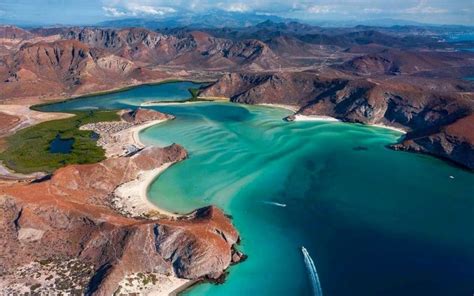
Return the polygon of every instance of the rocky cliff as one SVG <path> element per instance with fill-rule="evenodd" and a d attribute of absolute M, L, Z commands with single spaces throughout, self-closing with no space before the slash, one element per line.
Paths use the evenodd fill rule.
<path fill-rule="evenodd" d="M 408 130 L 407 139 L 395 147 L 397 148 L 423 152 L 449 159 L 461 165 L 473 169 L 474 142 L 467 127 L 474 121 L 474 98 L 473 87 L 470 83 L 448 80 L 442 81 L 418 77 L 373 78 L 324 76 L 318 73 L 304 72 L 288 73 L 236 73 L 225 75 L 218 81 L 201 91 L 201 96 L 226 96 L 235 102 L 254 104 L 267 103 L 292 105 L 299 109 L 298 114 L 331 116 L 344 121 L 371 124 L 383 124 Z"/>
<path fill-rule="evenodd" d="M 176 276 L 188 279 L 219 279 L 229 265 L 240 260 L 242 255 L 233 248 L 239 239 L 238 233 L 232 225 L 230 220 L 218 209 L 214 207 L 203 208 L 176 219 L 166 218 L 157 220 L 129 218 L 121 215 L 114 211 L 111 204 L 112 193 L 117 186 L 136 178 L 140 172 L 155 168 L 165 163 L 180 161 L 186 157 L 186 152 L 181 146 L 173 145 L 165 148 L 147 148 L 131 157 L 124 157 L 109 159 L 97 164 L 85 165 L 73 165 L 57 170 L 49 179 L 29 184 L 8 184 L 0 186 L 0 206 L 2 235 L 0 239 L 0 273 L 5 277 L 15 270 L 32 262 L 59 262 L 73 259 L 85 266 L 91 266 L 90 271 L 81 275 L 87 279 L 82 287 L 75 287 L 81 291 L 98 295 L 112 295 L 117 288 L 118 283 L 127 275 L 135 272 L 145 273 L 149 272 Z M 71 292 L 71 287 L 63 287 L 63 292 Z"/>
<path fill-rule="evenodd" d="M 446 159 L 465 166 L 466 168 L 474 169 L 474 112 L 444 126 L 437 127 L 432 132 L 418 133 L 416 132 L 408 133 L 401 143 L 392 146 L 394 149 L 425 153 Z"/>

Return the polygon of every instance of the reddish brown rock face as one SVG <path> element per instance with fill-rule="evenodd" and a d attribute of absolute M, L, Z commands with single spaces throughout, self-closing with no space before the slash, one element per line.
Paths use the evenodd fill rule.
<path fill-rule="evenodd" d="M 144 69 L 129 60 L 99 49 L 91 48 L 80 42 L 73 40 L 62 40 L 51 42 L 26 43 L 13 53 L 4 57 L 0 67 L 0 75 L 2 83 L 2 91 L 0 95 L 0 100 L 17 97 L 42 96 L 57 96 L 61 94 L 80 94 L 109 89 L 139 82 L 163 79 L 168 76 L 161 72 Z"/>
<path fill-rule="evenodd" d="M 128 273 L 141 272 L 175 273 L 181 277 L 191 279 L 209 278 L 214 279 L 220 277 L 226 268 L 231 264 L 233 255 L 241 256 L 233 251 L 239 236 L 229 219 L 218 209 L 214 207 L 203 208 L 176 220 L 144 220 L 125 217 L 112 210 L 110 203 L 110 195 L 119 184 L 133 180 L 141 170 L 153 169 L 165 163 L 186 159 L 186 152 L 181 146 L 173 145 L 165 148 L 147 148 L 131 157 L 109 159 L 97 164 L 85 165 L 73 165 L 57 170 L 50 180 L 29 184 L 8 184 L 0 187 L 0 214 L 2 235 L 0 239 L 0 266 L 3 271 L 34 260 L 42 260 L 52 258 L 77 258 L 84 262 L 94 265 L 96 272 L 94 279 L 88 287 L 89 291 L 101 295 L 109 295 L 114 292 L 119 281 Z"/>
<path fill-rule="evenodd" d="M 232 101 L 251 104 L 268 103 L 292 105 L 300 108 L 297 113 L 308 115 L 316 115 L 331 116 L 345 121 L 372 124 L 382 124 L 403 128 L 409 131 L 406 140 L 395 148 L 422 152 L 449 159 L 463 166 L 473 169 L 474 143 L 470 128 L 474 122 L 474 93 L 465 90 L 472 90 L 472 86 L 467 83 L 449 80 L 442 82 L 432 79 L 416 77 L 368 78 L 336 78 L 308 72 L 296 73 L 237 73 L 225 75 L 215 83 L 202 90 L 201 96 L 215 96 L 222 95 L 230 97 Z"/>
<path fill-rule="evenodd" d="M 154 110 L 138 108 L 138 109 L 129 112 L 123 113 L 122 117 L 125 121 L 130 122 L 135 124 L 139 124 L 144 123 L 149 121 L 173 119 L 175 117 L 174 116 L 155 111 Z"/>
<path fill-rule="evenodd" d="M 437 130 L 423 134 L 409 133 L 406 138 L 400 144 L 394 145 L 395 149 L 426 153 L 460 163 L 469 168 L 474 170 L 474 113 L 461 118 L 453 123 L 444 126 Z"/>

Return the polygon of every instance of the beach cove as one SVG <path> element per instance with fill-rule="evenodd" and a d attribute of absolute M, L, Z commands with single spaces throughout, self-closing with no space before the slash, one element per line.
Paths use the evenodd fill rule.
<path fill-rule="evenodd" d="M 473 224 L 474 201 L 469 193 L 474 192 L 474 175 L 428 156 L 392 151 L 385 146 L 396 142 L 402 133 L 385 129 L 334 122 L 286 122 L 282 120 L 291 111 L 275 108 L 206 102 L 197 104 L 154 106 L 150 108 L 176 116 L 175 120 L 164 122 L 141 132 L 140 139 L 144 144 L 164 146 L 175 142 L 185 146 L 190 158 L 167 169 L 149 188 L 149 200 L 167 211 L 183 213 L 195 208 L 210 204 L 218 206 L 231 216 L 242 237 L 242 250 L 250 256 L 247 261 L 232 268 L 224 285 L 201 284 L 184 293 L 191 295 L 239 295 L 245 293 L 264 295 L 311 295 L 311 288 L 300 247 L 304 246 L 315 261 L 324 295 L 374 295 L 467 294 L 472 292 L 474 236 L 470 230 Z M 63 111 L 92 108 L 135 108 L 145 101 L 132 95 L 102 101 L 100 96 L 74 100 L 44 108 L 49 111 Z"/>

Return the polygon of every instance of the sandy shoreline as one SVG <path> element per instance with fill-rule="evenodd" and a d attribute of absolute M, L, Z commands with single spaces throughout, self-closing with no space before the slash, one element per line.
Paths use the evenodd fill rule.
<path fill-rule="evenodd" d="M 9 130 L 6 135 L 12 134 L 24 128 L 38 124 L 44 122 L 53 120 L 69 118 L 74 116 L 74 114 L 64 113 L 54 112 L 56 113 L 49 113 L 41 112 L 30 109 L 30 105 L 1 105 L 1 113 L 13 116 L 20 118 L 19 119 L 18 123 Z"/>
<path fill-rule="evenodd" d="M 394 127 L 381 124 L 369 124 L 371 125 L 367 125 L 367 126 L 383 128 L 385 129 L 389 129 L 395 131 L 405 134 L 407 133 L 407 131 L 403 129 Z"/>
<path fill-rule="evenodd" d="M 174 163 L 170 162 L 151 170 L 140 172 L 139 176 L 135 180 L 125 183 L 124 183 L 117 187 L 114 193 L 113 203 L 117 210 L 128 216 L 146 218 L 176 218 L 180 216 L 160 208 L 148 200 L 148 189 L 151 184 L 157 177 Z"/>
<path fill-rule="evenodd" d="M 221 97 L 197 97 L 198 100 L 193 100 L 173 101 L 159 101 L 145 102 L 140 104 L 141 107 L 154 106 L 159 106 L 178 105 L 195 104 L 209 102 L 229 102 L 231 98 Z"/>
<path fill-rule="evenodd" d="M 137 178 L 129 182 L 124 183 L 120 185 L 114 190 L 111 202 L 113 207 L 119 212 L 127 216 L 138 218 L 153 219 L 175 219 L 181 216 L 160 208 L 151 202 L 148 198 L 148 188 L 157 177 L 174 163 L 170 162 L 164 164 L 157 168 L 150 170 L 140 172 Z M 153 274 L 157 280 L 156 285 L 148 284 L 144 286 L 141 278 L 137 278 L 137 274 L 132 274 L 122 279 L 121 292 L 128 294 L 137 293 L 141 295 L 153 295 L 164 296 L 183 291 L 194 283 L 193 281 L 178 278 L 174 275 Z M 145 129 L 168 120 L 168 119 L 148 121 L 142 124 L 127 126 L 114 134 L 104 137 L 112 142 L 104 141 L 101 146 L 106 150 L 106 157 L 126 157 L 126 151 L 122 148 L 132 145 L 138 149 L 146 149 L 146 145 L 140 141 L 139 133 Z M 123 121 L 118 121 L 116 125 L 123 125 Z M 109 129 L 114 123 L 108 123 Z M 88 129 L 95 126 L 87 126 Z M 136 154 L 129 157 L 136 157 Z M 100 132 L 106 132 L 105 129 Z"/>
<path fill-rule="evenodd" d="M 337 122 L 341 122 L 341 120 L 330 116 L 318 115 L 311 115 L 293 114 L 294 118 L 292 121 L 318 121 Z M 300 108 L 296 106 L 280 104 L 260 103 L 262 104 L 255 104 L 258 106 L 262 106 L 282 108 L 297 113 Z M 376 127 L 388 129 L 400 132 L 406 135 L 407 131 L 401 128 L 394 127 L 382 124 L 362 124 L 366 126 Z"/>
<path fill-rule="evenodd" d="M 258 106 L 275 107 L 285 109 L 293 112 L 297 112 L 300 108 L 296 106 L 280 104 L 273 104 L 265 103 L 261 103 L 259 104 L 255 104 Z"/>
<path fill-rule="evenodd" d="M 204 101 L 192 101 L 174 102 L 165 102 L 167 101 L 159 102 L 147 102 L 140 104 L 141 107 L 158 106 L 165 106 L 182 105 L 195 104 L 207 102 L 207 101 L 202 100 Z M 208 102 L 213 102 L 212 100 L 208 100 Z"/>
<path fill-rule="evenodd" d="M 342 121 L 338 119 L 333 117 L 328 116 L 310 115 L 304 115 L 296 114 L 293 121 L 317 121 L 336 122 L 340 122 Z M 363 126 L 371 127 L 375 127 L 387 129 L 399 132 L 405 134 L 408 132 L 402 129 L 382 124 L 360 124 Z"/>
<path fill-rule="evenodd" d="M 141 142 L 139 137 L 139 133 L 144 130 L 150 127 L 164 122 L 168 120 L 169 119 L 163 119 L 161 120 L 156 120 L 150 121 L 140 125 L 134 126 L 129 130 L 129 134 L 128 136 L 132 143 L 138 146 L 145 147 L 147 146 Z"/>
<path fill-rule="evenodd" d="M 150 219 L 165 218 L 169 218 L 174 219 L 180 216 L 160 208 L 151 202 L 148 197 L 148 191 L 149 187 L 156 178 L 167 169 L 175 163 L 170 162 L 164 164 L 157 168 L 146 171 L 141 171 L 137 179 L 122 184 L 115 189 L 113 201 L 114 206 L 121 212 L 129 215 L 133 217 L 138 217 Z M 186 279 L 181 279 L 173 275 L 165 275 L 155 274 L 158 279 L 157 284 L 148 286 L 143 290 L 142 280 L 132 281 L 131 285 L 123 292 L 132 293 L 138 293 L 141 295 L 155 295 L 159 296 L 172 295 L 176 295 L 185 290 L 194 284 L 194 282 Z M 162 120 L 155 120 L 131 127 L 122 131 L 124 138 L 129 140 L 129 142 L 139 147 L 147 147 L 140 140 L 139 135 L 141 131 L 152 126 L 166 121 L 167 119 Z M 122 281 L 131 282 L 126 277 Z"/>
<path fill-rule="evenodd" d="M 341 121 L 333 117 L 328 116 L 310 115 L 305 115 L 298 114 L 294 115 L 294 120 L 292 121 L 323 121 L 338 122 Z"/>

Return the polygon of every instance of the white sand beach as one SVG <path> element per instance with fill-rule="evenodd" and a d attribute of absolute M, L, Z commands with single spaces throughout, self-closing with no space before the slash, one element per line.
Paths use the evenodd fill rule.
<path fill-rule="evenodd" d="M 389 126 L 382 124 L 372 124 L 368 126 L 383 128 L 392 130 L 397 131 L 401 133 L 406 134 L 407 132 L 407 131 L 403 129 L 390 126 Z"/>
<path fill-rule="evenodd" d="M 115 189 L 114 193 L 114 197 L 112 201 L 116 209 L 125 214 L 132 217 L 159 218 L 176 218 L 180 216 L 162 209 L 156 206 L 149 201 L 147 192 L 150 185 L 160 174 L 174 163 L 166 163 L 159 167 L 148 171 L 143 171 L 139 174 L 138 178 L 132 181 L 122 184 Z"/>
<path fill-rule="evenodd" d="M 339 120 L 333 117 L 328 116 L 312 115 L 305 115 L 298 114 L 294 115 L 294 121 L 326 121 L 337 122 L 341 120 Z"/>

